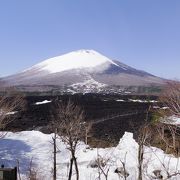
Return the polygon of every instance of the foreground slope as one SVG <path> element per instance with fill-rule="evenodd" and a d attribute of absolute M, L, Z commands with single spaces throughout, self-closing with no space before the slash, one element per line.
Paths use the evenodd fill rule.
<path fill-rule="evenodd" d="M 9 167 L 17 165 L 17 159 L 20 164 L 20 168 L 23 179 L 25 179 L 25 175 L 28 170 L 30 161 L 33 160 L 33 167 L 37 172 L 41 179 L 47 180 L 52 179 L 53 155 L 53 146 L 51 143 L 53 134 L 47 135 L 37 131 L 23 131 L 25 132 L 13 133 L 8 133 L 5 138 L 0 140 L 0 152 L 1 158 L 0 163 L 5 165 L 5 167 Z M 80 180 L 94 180 L 98 178 L 98 169 L 93 166 L 97 157 L 97 153 L 103 158 L 108 161 L 106 168 L 107 170 L 109 168 L 108 180 L 124 179 L 119 173 L 119 175 L 114 172 L 117 168 L 122 168 L 122 164 L 121 161 L 125 162 L 127 171 L 129 175 L 127 180 L 136 180 L 138 173 L 138 145 L 133 138 L 133 134 L 126 132 L 120 141 L 117 147 L 108 148 L 104 149 L 90 149 L 83 143 L 80 144 L 76 155 L 79 166 L 80 176 Z M 145 147 L 144 170 L 144 179 L 157 179 L 152 171 L 160 170 L 162 176 L 166 179 L 168 175 L 166 171 L 172 174 L 176 172 L 180 172 L 180 159 L 176 158 L 171 155 L 164 154 L 162 150 L 152 147 Z M 57 163 L 58 179 L 67 179 L 68 166 L 70 157 L 70 155 L 67 150 L 65 144 L 59 140 L 58 140 L 57 144 L 60 151 L 57 155 Z M 176 179 L 180 178 L 178 175 L 168 179 Z M 75 180 L 75 174 L 72 179 Z M 105 178 L 102 175 L 102 180 Z"/>

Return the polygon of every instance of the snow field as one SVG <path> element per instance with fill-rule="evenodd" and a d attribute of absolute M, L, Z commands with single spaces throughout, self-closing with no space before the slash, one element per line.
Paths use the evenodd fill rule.
<path fill-rule="evenodd" d="M 43 180 L 48 180 L 52 179 L 53 155 L 53 149 L 52 140 L 53 134 L 44 134 L 38 131 L 24 131 L 16 133 L 8 132 L 4 139 L 0 139 L 0 152 L 1 158 L 0 163 L 5 165 L 5 167 L 9 167 L 16 166 L 18 160 L 20 164 L 20 168 L 22 176 L 22 179 L 25 179 L 25 174 L 27 173 L 30 161 L 32 160 L 34 167 Z M 101 149 L 93 148 L 94 149 L 89 148 L 82 142 L 79 144 L 76 156 L 78 161 L 80 174 L 80 180 L 93 180 L 97 179 L 98 175 L 98 168 L 92 168 L 91 166 L 95 161 L 97 159 L 98 155 L 107 160 L 107 164 L 105 169 L 109 169 L 109 175 L 108 179 L 111 180 L 123 179 L 121 176 L 113 172 L 118 168 L 122 167 L 121 161 L 125 163 L 127 172 L 129 173 L 128 180 L 136 180 L 138 173 L 138 162 L 137 158 L 138 150 L 138 146 L 137 142 L 133 138 L 133 134 L 126 132 L 120 140 L 119 144 L 116 147 Z M 154 177 L 153 170 L 162 170 L 161 174 L 165 177 L 167 176 L 166 171 L 166 167 L 171 174 L 180 170 L 180 163 L 178 164 L 179 159 L 174 157 L 171 155 L 166 155 L 162 150 L 152 147 L 145 147 L 144 170 L 144 179 L 149 179 L 149 177 Z M 70 155 L 64 144 L 59 138 L 57 142 L 58 148 L 57 160 L 58 178 L 59 180 L 63 180 L 67 179 L 68 166 L 70 157 Z M 173 180 L 180 178 L 180 177 L 176 176 Z M 75 173 L 73 176 L 73 180 L 75 179 Z M 105 178 L 102 175 L 102 180 Z"/>

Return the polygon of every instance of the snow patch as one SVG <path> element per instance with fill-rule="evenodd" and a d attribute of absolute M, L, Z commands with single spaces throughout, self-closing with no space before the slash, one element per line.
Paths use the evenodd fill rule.
<path fill-rule="evenodd" d="M 13 115 L 19 112 L 17 111 L 14 111 L 6 113 L 6 115 Z"/>
<path fill-rule="evenodd" d="M 81 89 L 83 89 L 83 92 L 86 93 L 92 92 L 92 90 L 96 89 L 97 91 L 97 92 L 101 90 L 103 88 L 107 86 L 106 84 L 100 83 L 96 81 L 92 78 L 89 76 L 84 82 L 72 84 L 71 87 L 76 90 Z"/>
<path fill-rule="evenodd" d="M 172 116 L 166 117 L 162 119 L 162 122 L 167 124 L 171 124 L 175 125 L 180 126 L 180 117 L 174 115 Z"/>
<path fill-rule="evenodd" d="M 126 100 L 120 99 L 115 100 L 119 102 L 124 102 Z"/>
<path fill-rule="evenodd" d="M 81 87 L 85 86 L 90 88 L 93 87 L 104 87 L 108 85 L 101 83 L 100 83 L 94 80 L 94 79 L 91 79 L 87 80 L 81 83 L 76 83 L 70 86 L 75 87 Z"/>
<path fill-rule="evenodd" d="M 17 111 L 13 111 L 9 112 L 3 111 L 1 108 L 0 110 L 0 115 L 13 115 L 17 113 L 19 112 Z"/>
<path fill-rule="evenodd" d="M 53 102 L 49 100 L 45 100 L 43 101 L 34 103 L 36 104 L 34 105 L 38 105 L 45 104 Z"/>
<path fill-rule="evenodd" d="M 155 103 L 159 101 L 152 100 L 148 100 L 134 99 L 129 99 L 129 101 L 133 102 L 146 103 Z"/>
<path fill-rule="evenodd" d="M 170 108 L 168 107 L 162 107 L 161 109 L 165 110 Z"/>

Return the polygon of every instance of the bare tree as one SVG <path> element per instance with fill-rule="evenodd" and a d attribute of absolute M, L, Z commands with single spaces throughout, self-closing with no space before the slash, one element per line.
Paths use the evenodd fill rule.
<path fill-rule="evenodd" d="M 92 123 L 90 122 L 86 122 L 84 123 L 85 131 L 85 144 L 88 145 L 88 138 L 92 136 L 88 133 L 91 131 L 92 127 Z"/>
<path fill-rule="evenodd" d="M 150 142 L 152 134 L 151 128 L 149 123 L 146 123 L 146 124 L 142 126 L 139 130 L 138 143 L 139 146 L 138 151 L 138 180 L 142 180 L 143 178 L 143 167 L 144 155 L 145 145 L 148 145 L 149 147 L 150 143 Z"/>
<path fill-rule="evenodd" d="M 26 177 L 27 180 L 43 180 L 45 177 L 42 175 L 41 174 L 39 170 L 33 162 L 33 158 L 32 157 L 27 168 L 27 172 Z"/>
<path fill-rule="evenodd" d="M 97 168 L 98 176 L 96 179 L 101 180 L 103 175 L 104 178 L 103 179 L 105 178 L 105 180 L 108 180 L 108 176 L 112 161 L 110 157 L 107 156 L 109 155 L 100 155 L 99 150 L 97 147 L 97 158 L 94 160 L 90 162 L 89 166 L 92 168 Z"/>
<path fill-rule="evenodd" d="M 173 177 L 179 177 L 180 175 L 179 162 L 179 158 L 177 158 L 176 162 L 176 166 L 174 167 L 177 167 L 173 170 L 170 170 L 170 167 L 172 156 L 170 156 L 164 155 L 163 160 L 159 157 L 153 149 L 152 148 L 152 153 L 156 156 L 157 160 L 161 163 L 162 171 L 163 169 L 166 174 L 167 175 L 161 175 L 161 170 L 155 170 L 153 173 L 155 174 L 156 178 L 155 177 L 152 179 L 157 179 L 158 176 L 162 178 L 161 179 L 167 180 L 172 178 Z M 165 159 L 168 159 L 168 161 L 165 161 Z M 173 162 L 174 164 L 174 161 Z"/>
<path fill-rule="evenodd" d="M 54 134 L 52 138 L 52 142 L 50 142 L 53 146 L 53 166 L 52 170 L 53 176 L 53 180 L 56 180 L 57 178 L 57 155 L 60 151 L 60 150 L 57 144 L 58 144 L 57 141 L 59 138 L 58 134 L 57 133 L 57 129 L 58 128 L 54 127 L 55 128 L 51 127 L 54 132 Z"/>
<path fill-rule="evenodd" d="M 79 180 L 79 172 L 78 165 L 77 161 L 76 154 L 77 147 L 80 141 L 85 139 L 85 135 L 87 134 L 87 126 L 85 122 L 84 121 L 84 111 L 78 106 L 69 101 L 68 100 L 67 104 L 57 104 L 56 107 L 55 118 L 53 123 L 57 130 L 58 135 L 59 135 L 62 140 L 66 145 L 71 154 L 70 165 L 68 180 L 71 180 L 73 167 L 73 163 L 74 163 L 76 174 L 76 180 Z"/>
<path fill-rule="evenodd" d="M 110 168 L 110 164 L 108 164 L 110 160 L 109 158 L 105 158 L 98 154 L 98 158 L 97 156 L 96 162 L 98 167 L 97 166 L 98 170 L 98 179 L 100 180 L 101 179 L 101 175 L 103 175 L 105 179 L 106 180 L 108 180 L 108 176 Z"/>
<path fill-rule="evenodd" d="M 33 166 L 34 166 L 33 163 L 33 159 L 31 158 L 28 169 L 28 175 L 27 175 L 29 180 L 37 180 L 37 171 L 35 170 Z"/>
<path fill-rule="evenodd" d="M 56 164 L 57 160 L 57 129 L 55 129 L 54 136 L 53 138 L 52 136 L 53 144 L 52 142 L 53 146 L 53 180 L 56 180 L 57 176 L 57 162 Z"/>
<path fill-rule="evenodd" d="M 20 165 L 20 163 L 18 159 L 16 160 L 17 162 L 17 170 L 18 180 L 21 180 Z"/>
<path fill-rule="evenodd" d="M 120 180 L 121 179 L 127 180 L 127 178 L 129 175 L 129 174 L 126 168 L 126 161 L 127 151 L 124 156 L 124 158 L 121 158 L 119 159 L 121 164 L 122 164 L 122 167 L 117 167 L 114 172 L 118 174 Z"/>
<path fill-rule="evenodd" d="M 166 87 L 164 91 L 160 97 L 160 101 L 163 105 L 167 107 L 172 115 L 176 115 L 176 116 L 180 117 L 180 82 L 169 82 Z"/>
<path fill-rule="evenodd" d="M 180 146 L 179 142 L 180 136 L 180 126 L 171 120 L 171 116 L 176 116 L 174 117 L 180 118 L 180 82 L 168 82 L 165 89 L 161 95 L 159 99 L 160 103 L 165 107 L 157 111 L 158 115 L 160 121 L 157 121 L 157 123 L 154 127 L 155 132 L 157 132 L 158 139 L 165 145 L 165 151 L 169 153 L 170 152 L 176 154 L 177 157 L 179 157 L 180 156 Z M 168 179 L 180 175 L 180 172 L 178 168 L 179 162 L 179 158 L 177 160 L 176 168 L 174 172 L 170 172 L 171 155 L 169 158 L 168 163 L 166 163 L 159 158 L 153 150 L 152 151 L 160 162 L 163 168 L 166 173 L 166 178 L 164 176 L 163 179 Z M 161 170 L 156 171 L 159 173 L 160 171 Z M 164 158 L 165 159 L 166 155 Z"/>
<path fill-rule="evenodd" d="M 180 82 L 169 82 L 166 87 L 159 99 L 163 106 L 164 106 L 168 109 L 164 110 L 160 110 L 158 111 L 161 116 L 161 123 L 159 127 L 157 128 L 158 132 L 158 133 L 163 141 L 166 145 L 166 151 L 170 148 L 174 150 L 174 152 L 177 151 L 176 154 L 179 154 L 180 143 L 178 146 L 178 142 L 180 138 L 180 125 L 174 123 L 171 116 L 175 116 L 175 118 L 180 118 Z M 168 137 L 166 137 L 167 133 L 168 131 Z"/>
<path fill-rule="evenodd" d="M 17 113 L 17 111 L 24 109 L 25 105 L 25 101 L 23 95 L 17 92 L 8 92 L 7 94 L 0 97 L 0 129 L 1 131 L 5 129 L 7 125 L 13 121 L 15 119 L 11 116 L 16 113 Z M 4 136 L 4 132 L 3 134 L 2 132 L 0 136 L 2 137 Z"/>
<path fill-rule="evenodd" d="M 127 180 L 127 178 L 129 175 L 129 174 L 126 169 L 126 157 L 127 153 L 126 152 L 124 159 L 124 161 L 120 160 L 121 163 L 123 167 L 121 171 L 121 174 L 124 178 L 124 180 Z"/>
<path fill-rule="evenodd" d="M 177 126 L 172 124 L 164 123 L 157 123 L 154 130 L 157 132 L 156 136 L 157 136 L 159 141 L 160 141 L 162 148 L 163 146 L 166 153 L 170 153 L 170 152 L 178 156 L 180 155 L 180 149 L 179 151 L 180 145 L 179 141 L 180 137 L 180 127 Z"/>

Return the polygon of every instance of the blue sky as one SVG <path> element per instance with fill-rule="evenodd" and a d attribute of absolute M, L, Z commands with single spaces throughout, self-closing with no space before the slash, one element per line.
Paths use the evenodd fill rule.
<path fill-rule="evenodd" d="M 180 0 L 25 0 L 0 0 L 0 76 L 11 74 L 22 70 L 48 58 L 63 54 L 74 50 L 83 49 L 93 49 L 109 57 L 123 62 L 133 67 L 147 71 L 158 76 L 175 79 L 180 79 Z"/>

